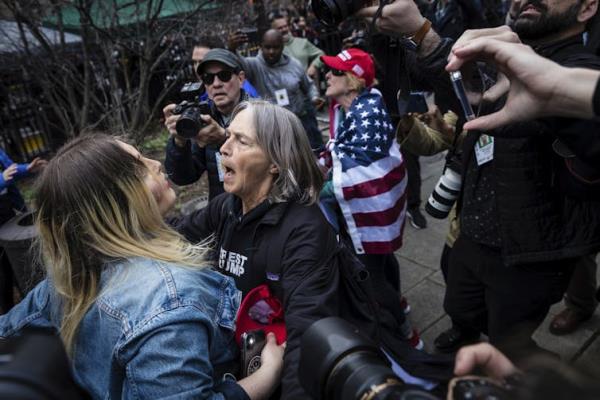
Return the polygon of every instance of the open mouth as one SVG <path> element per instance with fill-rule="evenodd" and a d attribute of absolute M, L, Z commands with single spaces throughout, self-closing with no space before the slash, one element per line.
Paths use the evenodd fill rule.
<path fill-rule="evenodd" d="M 224 163 L 221 163 L 222 166 L 224 171 L 224 177 L 225 179 L 233 177 L 233 176 L 235 173 L 235 171 L 230 167 Z"/>

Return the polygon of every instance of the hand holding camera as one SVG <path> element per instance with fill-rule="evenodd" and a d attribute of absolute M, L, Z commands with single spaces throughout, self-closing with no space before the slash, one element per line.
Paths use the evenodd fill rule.
<path fill-rule="evenodd" d="M 167 105 L 163 110 L 165 121 L 165 125 L 171 135 L 173 135 L 176 145 L 183 147 L 188 139 L 194 139 L 201 148 L 209 144 L 221 144 L 225 139 L 225 133 L 223 128 L 214 120 L 215 113 L 211 104 L 207 101 L 198 100 L 205 90 L 203 84 L 198 82 L 189 82 L 184 85 L 179 95 L 184 99 L 180 103 Z"/>
<path fill-rule="evenodd" d="M 384 6 L 381 15 L 377 20 L 376 25 L 381 32 L 392 36 L 400 36 L 404 37 L 412 35 L 422 27 L 426 20 L 421 14 L 416 3 L 412 0 L 395 0 Z M 377 4 L 371 6 L 362 8 L 356 12 L 355 16 L 364 18 L 371 19 L 375 16 L 379 7 Z"/>

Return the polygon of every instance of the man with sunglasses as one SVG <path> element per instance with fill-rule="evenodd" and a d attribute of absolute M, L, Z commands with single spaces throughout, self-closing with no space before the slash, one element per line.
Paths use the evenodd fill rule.
<path fill-rule="evenodd" d="M 176 104 L 168 104 L 163 110 L 165 118 L 165 125 L 171 134 L 167 146 L 165 164 L 166 171 L 170 179 L 178 185 L 186 185 L 196 182 L 206 170 L 208 174 L 209 188 L 209 200 L 223 192 L 223 184 L 219 148 L 226 139 L 225 130 L 230 121 L 230 116 L 234 108 L 242 101 L 249 99 L 248 95 L 242 87 L 245 80 L 245 74 L 238 57 L 230 51 L 219 48 L 215 48 L 208 51 L 198 65 L 196 73 L 206 87 L 206 93 L 211 104 L 213 116 L 203 114 L 201 117 L 206 124 L 192 141 L 177 135 L 175 127 L 176 123 L 180 116 L 172 114 Z"/>

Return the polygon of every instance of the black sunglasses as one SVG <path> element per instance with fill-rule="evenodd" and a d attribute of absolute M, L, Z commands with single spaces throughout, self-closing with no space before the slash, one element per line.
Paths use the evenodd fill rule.
<path fill-rule="evenodd" d="M 215 76 L 219 78 L 220 81 L 225 83 L 230 81 L 233 75 L 234 75 L 234 71 L 230 70 L 222 70 L 216 73 L 210 73 L 206 72 L 201 75 L 201 78 L 205 85 L 210 85 L 214 84 Z"/>
<path fill-rule="evenodd" d="M 333 74 L 331 75 L 338 76 L 344 76 L 346 72 L 346 71 L 339 70 L 337 69 L 329 68 L 328 70 Z"/>

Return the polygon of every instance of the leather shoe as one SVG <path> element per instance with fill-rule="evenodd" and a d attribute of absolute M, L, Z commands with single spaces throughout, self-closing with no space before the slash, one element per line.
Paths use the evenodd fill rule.
<path fill-rule="evenodd" d="M 449 353 L 457 351 L 461 347 L 465 345 L 474 343 L 478 341 L 480 336 L 478 333 L 471 333 L 473 332 L 466 333 L 454 325 L 453 327 L 441 333 L 434 341 L 434 345 L 439 352 L 445 353 Z"/>
<path fill-rule="evenodd" d="M 581 323 L 591 318 L 591 315 L 582 313 L 572 308 L 567 307 L 553 318 L 549 326 L 549 330 L 551 334 L 558 335 L 562 335 L 570 333 L 575 331 L 579 327 Z"/>

